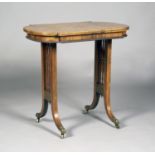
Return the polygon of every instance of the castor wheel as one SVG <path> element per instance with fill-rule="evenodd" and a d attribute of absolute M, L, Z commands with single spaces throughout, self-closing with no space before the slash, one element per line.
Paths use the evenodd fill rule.
<path fill-rule="evenodd" d="M 61 139 L 64 139 L 66 131 L 65 128 L 62 127 L 62 128 L 60 129 L 61 133 L 60 137 L 61 135 Z"/>
<path fill-rule="evenodd" d="M 118 130 L 120 128 L 120 124 L 118 120 L 116 119 L 114 123 L 115 123 L 115 126 Z"/>
<path fill-rule="evenodd" d="M 39 123 L 40 122 L 40 118 L 37 118 L 37 122 Z"/>
<path fill-rule="evenodd" d="M 89 106 L 85 106 L 85 109 L 83 110 L 83 114 L 88 114 L 89 110 Z"/>
<path fill-rule="evenodd" d="M 64 139 L 64 134 L 61 134 L 61 139 Z"/>
<path fill-rule="evenodd" d="M 40 120 L 40 114 L 38 113 L 36 113 L 37 121 L 39 124 Z"/>

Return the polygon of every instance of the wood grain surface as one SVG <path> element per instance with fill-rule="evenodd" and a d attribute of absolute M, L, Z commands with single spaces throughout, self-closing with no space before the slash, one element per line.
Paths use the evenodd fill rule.
<path fill-rule="evenodd" d="M 59 37 L 64 36 L 81 35 L 87 35 L 94 34 L 107 33 L 120 32 L 124 32 L 128 30 L 129 28 L 127 25 L 114 23 L 106 22 L 93 22 L 89 21 L 91 22 L 79 22 L 67 23 L 49 24 L 42 24 L 30 25 L 23 28 L 23 29 L 26 33 L 30 35 L 34 35 L 48 37 Z"/>

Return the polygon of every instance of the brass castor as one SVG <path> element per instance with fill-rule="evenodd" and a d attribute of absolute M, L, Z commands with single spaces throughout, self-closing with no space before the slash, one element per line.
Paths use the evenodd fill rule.
<path fill-rule="evenodd" d="M 62 127 L 60 130 L 61 132 L 61 139 L 65 139 L 64 138 L 66 132 L 65 128 Z"/>
<path fill-rule="evenodd" d="M 37 121 L 39 124 L 40 120 L 40 114 L 38 113 L 36 113 Z"/>
<path fill-rule="evenodd" d="M 61 133 L 61 139 L 64 139 L 64 134 Z"/>
<path fill-rule="evenodd" d="M 113 122 L 115 123 L 115 126 L 118 130 L 120 128 L 120 124 L 118 120 L 117 119 Z"/>
<path fill-rule="evenodd" d="M 86 104 L 85 109 L 83 112 L 84 114 L 88 114 L 89 110 L 89 105 L 87 105 Z"/>

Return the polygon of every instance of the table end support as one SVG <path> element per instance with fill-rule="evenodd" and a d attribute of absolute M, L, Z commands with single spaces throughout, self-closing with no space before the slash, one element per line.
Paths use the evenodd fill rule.
<path fill-rule="evenodd" d="M 110 39 L 106 40 L 96 40 L 95 43 L 95 55 L 94 74 L 94 96 L 93 101 L 91 105 L 86 105 L 84 114 L 86 114 L 91 110 L 95 109 L 97 107 L 100 97 L 102 96 L 104 97 L 104 101 L 106 112 L 110 120 L 114 123 L 116 128 L 120 128 L 119 122 L 118 119 L 116 119 L 112 112 L 112 110 L 110 100 L 110 87 L 111 69 L 111 52 L 112 40 Z"/>

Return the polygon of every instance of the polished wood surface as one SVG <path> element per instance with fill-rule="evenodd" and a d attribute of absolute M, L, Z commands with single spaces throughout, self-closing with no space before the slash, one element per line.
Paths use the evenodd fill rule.
<path fill-rule="evenodd" d="M 100 98 L 104 96 L 104 101 L 106 112 L 109 118 L 114 124 L 116 128 L 119 128 L 119 122 L 113 114 L 110 99 L 110 85 L 111 75 L 112 39 L 117 38 L 121 38 L 127 36 L 126 33 L 129 27 L 127 25 L 110 23 L 100 22 L 81 22 L 77 23 L 73 23 L 53 24 L 47 24 L 33 25 L 24 27 L 24 31 L 27 32 L 27 38 L 36 41 L 41 42 L 41 46 L 42 50 L 41 49 L 42 75 L 42 104 L 41 111 L 35 115 L 39 121 L 47 112 L 49 102 L 51 105 L 51 110 L 54 122 L 61 133 L 62 138 L 66 132 L 66 131 L 61 122 L 58 111 L 58 106 L 57 83 L 57 42 L 70 42 L 81 41 L 94 40 L 95 42 L 94 70 L 94 91 L 93 100 L 91 104 L 85 106 L 86 113 L 91 110 L 95 109 L 97 106 Z"/>

